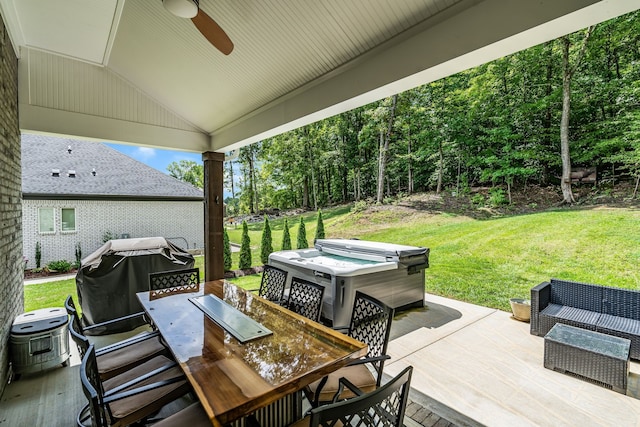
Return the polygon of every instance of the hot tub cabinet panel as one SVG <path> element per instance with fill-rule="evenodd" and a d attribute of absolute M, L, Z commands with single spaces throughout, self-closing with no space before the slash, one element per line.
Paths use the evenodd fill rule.
<path fill-rule="evenodd" d="M 394 308 L 414 306 L 421 308 L 424 304 L 425 282 L 424 269 L 428 267 L 428 248 L 423 248 L 357 240 L 329 239 L 319 239 L 313 249 L 273 252 L 269 258 L 269 264 L 283 269 L 289 272 L 288 286 L 292 276 L 303 278 L 319 284 L 325 287 L 322 311 L 322 317 L 333 322 L 333 326 L 345 326 L 349 324 L 356 289 L 364 292 L 380 300 Z"/>

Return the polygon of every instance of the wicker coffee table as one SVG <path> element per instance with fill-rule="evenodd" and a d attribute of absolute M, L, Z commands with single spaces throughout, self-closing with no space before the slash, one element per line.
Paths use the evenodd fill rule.
<path fill-rule="evenodd" d="M 594 381 L 617 392 L 626 394 L 627 380 L 629 369 L 629 358 L 630 340 L 558 323 L 544 336 L 544 367 L 550 369 L 561 372 L 569 372 Z"/>

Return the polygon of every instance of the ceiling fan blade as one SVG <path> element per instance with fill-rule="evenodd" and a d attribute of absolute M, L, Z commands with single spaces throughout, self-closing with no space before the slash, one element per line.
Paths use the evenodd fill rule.
<path fill-rule="evenodd" d="M 224 54 L 228 55 L 232 52 L 234 47 L 233 43 L 222 28 L 211 18 L 199 8 L 197 15 L 191 19 L 195 26 L 212 45 Z"/>

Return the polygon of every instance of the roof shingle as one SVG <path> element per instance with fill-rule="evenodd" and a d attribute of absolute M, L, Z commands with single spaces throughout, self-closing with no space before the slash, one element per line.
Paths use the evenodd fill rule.
<path fill-rule="evenodd" d="M 48 136 L 22 133 L 22 186 L 23 198 L 88 199 L 152 199 L 175 200 L 203 200 L 204 194 L 200 189 L 172 177 L 127 156 L 101 143 Z M 52 169 L 59 169 L 59 176 L 53 176 Z M 75 177 L 69 177 L 69 170 L 75 171 Z"/>

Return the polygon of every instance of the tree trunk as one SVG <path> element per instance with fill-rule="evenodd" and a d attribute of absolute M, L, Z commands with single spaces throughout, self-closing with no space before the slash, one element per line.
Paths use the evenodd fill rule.
<path fill-rule="evenodd" d="M 563 79 L 562 90 L 562 112 L 560 128 L 560 137 L 562 168 L 562 174 L 561 187 L 563 195 L 563 202 L 569 204 L 575 202 L 571 187 L 571 165 L 569 135 L 570 108 L 571 100 L 571 83 L 573 76 L 579 65 L 586 50 L 586 46 L 594 27 L 589 27 L 583 41 L 581 48 L 573 65 L 570 62 L 570 47 L 571 43 L 568 35 L 561 38 L 563 58 L 562 59 Z"/>
<path fill-rule="evenodd" d="M 408 145 L 408 157 L 407 155 L 408 163 L 408 194 L 412 194 L 414 190 L 413 176 L 412 163 L 411 154 L 412 156 L 411 135 L 410 127 L 409 126 Z"/>
<path fill-rule="evenodd" d="M 249 206 L 251 215 L 256 213 L 254 201 L 255 199 L 254 171 L 253 152 L 251 152 L 249 156 L 248 162 L 249 168 L 249 186 L 250 190 L 249 195 Z"/>
<path fill-rule="evenodd" d="M 397 95 L 392 96 L 392 105 L 390 109 L 389 118 L 386 134 L 384 136 L 381 130 L 380 135 L 380 140 L 379 163 L 378 178 L 377 199 L 377 203 L 381 205 L 384 194 L 384 185 L 387 156 L 387 152 L 389 147 L 390 139 L 394 118 L 397 100 Z"/>
<path fill-rule="evenodd" d="M 307 136 L 305 139 L 305 145 L 307 145 L 309 159 L 311 175 L 312 189 L 313 194 L 314 210 L 316 211 L 318 210 L 317 199 L 318 199 L 317 194 L 317 183 L 315 177 L 314 157 L 313 156 L 312 148 Z"/>
<path fill-rule="evenodd" d="M 230 174 L 229 174 L 231 182 L 231 189 L 232 199 L 235 199 L 235 193 L 234 180 L 233 161 L 230 161 L 229 164 L 230 170 Z"/>
<path fill-rule="evenodd" d="M 442 142 L 440 141 L 438 145 L 439 162 L 438 163 L 437 181 L 437 185 L 436 194 L 440 194 L 442 187 L 443 164 L 444 163 L 443 156 L 443 151 Z"/>
<path fill-rule="evenodd" d="M 303 180 L 303 195 L 302 206 L 304 209 L 308 209 L 309 205 L 309 192 L 308 177 L 305 176 Z"/>
<path fill-rule="evenodd" d="M 562 85 L 562 112 L 560 128 L 560 138 L 562 169 L 561 188 L 562 190 L 564 203 L 570 204 L 575 202 L 571 186 L 571 165 L 569 141 L 569 123 L 571 94 L 570 89 L 571 77 L 571 73 L 569 61 L 569 55 L 570 41 L 568 35 L 561 38 L 563 58 L 562 59 L 563 78 Z"/>

